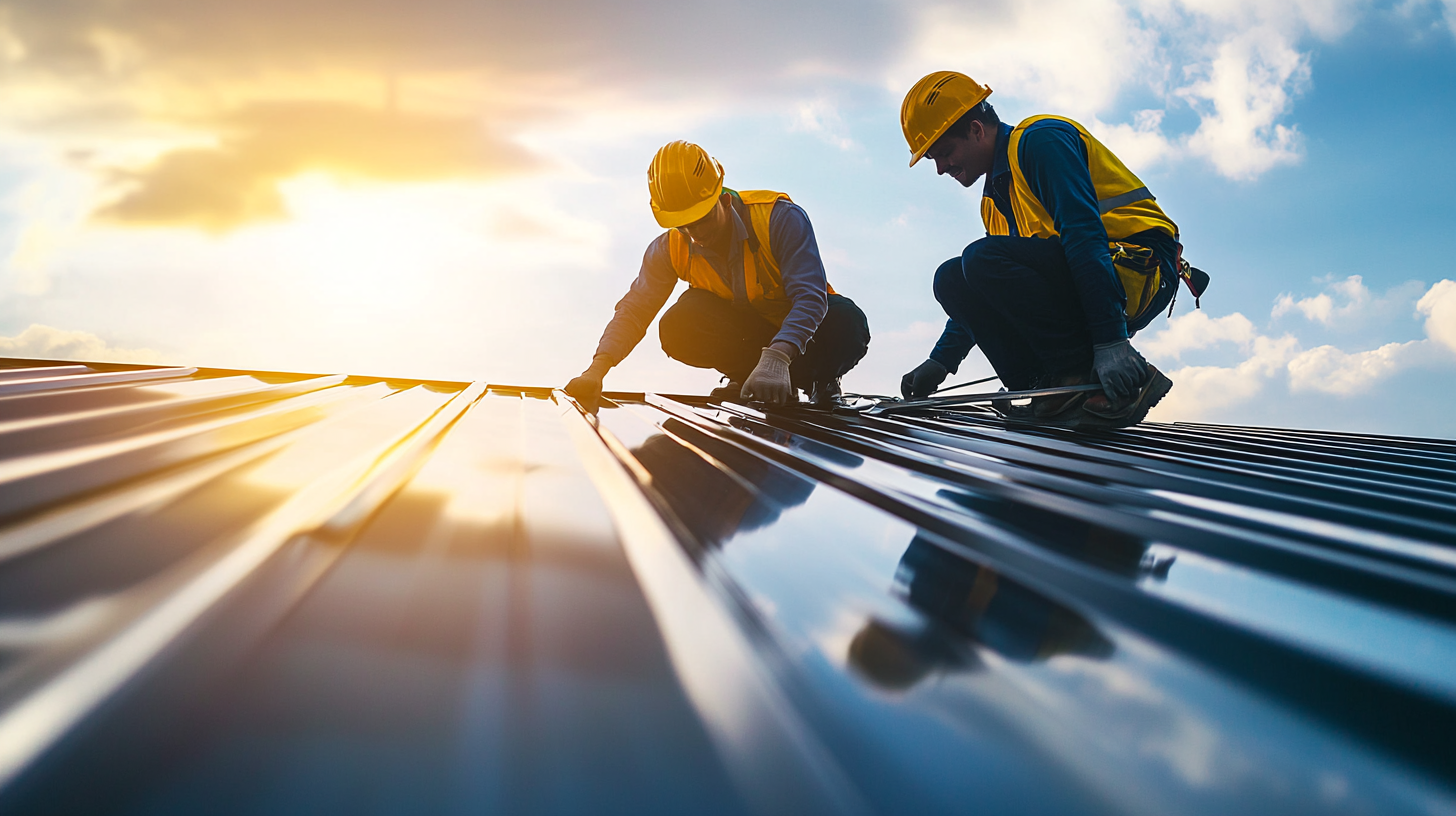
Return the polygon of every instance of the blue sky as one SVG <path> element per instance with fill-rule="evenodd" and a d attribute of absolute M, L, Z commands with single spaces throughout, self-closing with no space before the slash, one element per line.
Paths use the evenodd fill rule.
<path fill-rule="evenodd" d="M 656 228 L 646 207 L 645 167 L 657 145 L 679 137 L 701 142 L 725 164 L 728 185 L 786 190 L 811 214 L 832 282 L 867 311 L 875 339 L 847 388 L 886 394 L 928 351 L 943 320 L 929 290 L 934 267 L 980 235 L 977 195 L 921 166 L 909 170 L 896 115 L 904 89 L 929 69 L 956 68 L 990 84 L 1003 119 L 1053 112 L 1078 118 L 1137 170 L 1182 229 L 1188 258 L 1214 276 L 1198 314 L 1187 297 L 1134 340 L 1177 384 L 1154 417 L 1456 437 L 1456 282 L 1456 232 L 1449 227 L 1456 176 L 1449 132 L 1456 113 L 1456 3 L 1313 0 L 1297 3 L 1130 0 L 969 3 L 620 4 L 549 4 L 505 10 L 440 2 L 378 3 L 362 15 L 331 0 L 257 4 L 134 2 L 120 5 L 82 0 L 65 4 L 0 3 L 0 196 L 0 354 L 560 383 L 580 370 Z M 666 361 L 650 335 L 607 386 L 667 391 L 707 389 L 717 376 Z M 960 374 L 990 373 L 976 352 Z"/>

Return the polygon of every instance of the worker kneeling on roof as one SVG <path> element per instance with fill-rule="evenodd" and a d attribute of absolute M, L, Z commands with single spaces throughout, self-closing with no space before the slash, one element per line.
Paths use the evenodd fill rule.
<path fill-rule="evenodd" d="M 938 268 L 933 291 L 950 319 L 928 359 L 901 379 L 905 399 L 921 399 L 932 393 L 978 343 L 1005 387 L 1013 391 L 1098 383 L 1103 390 L 1039 397 L 1017 414 L 1027 419 L 1066 425 L 1126 426 L 1141 421 L 1173 384 L 1135 350 L 1128 339 L 1170 305 L 1182 276 L 1197 296 L 1207 284 L 1207 276 L 1182 262 L 1178 231 L 1144 184 L 1080 124 L 1060 116 L 1032 116 L 1014 127 L 1001 122 L 986 99 L 992 91 L 963 74 L 944 70 L 922 78 L 904 98 L 900 121 L 915 164 L 923 157 L 934 161 L 937 171 L 968 187 L 985 176 L 981 209 L 987 235 Z"/>
<path fill-rule="evenodd" d="M 717 399 L 744 399 L 773 404 L 797 402 L 797 389 L 805 388 L 814 404 L 833 404 L 840 396 L 840 378 L 865 355 L 870 337 L 865 314 L 849 299 L 838 294 L 828 285 L 810 220 L 785 193 L 762 190 L 737 191 L 723 187 L 724 170 L 701 146 L 676 140 L 658 150 L 647 172 L 651 209 L 659 224 L 668 229 L 647 247 L 639 274 L 603 333 L 590 366 L 564 389 L 586 409 L 595 412 L 606 373 L 636 347 L 680 279 L 689 286 L 658 323 L 664 353 L 690 366 L 720 370 L 729 382 L 712 393 Z"/>

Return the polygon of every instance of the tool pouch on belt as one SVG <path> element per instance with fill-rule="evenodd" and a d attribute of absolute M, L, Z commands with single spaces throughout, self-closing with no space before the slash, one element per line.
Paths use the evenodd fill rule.
<path fill-rule="evenodd" d="M 1130 320 L 1141 316 L 1150 306 L 1160 284 L 1160 266 L 1151 249 L 1137 245 L 1123 242 L 1109 242 L 1109 248 L 1115 270 L 1126 294 L 1125 316 Z"/>

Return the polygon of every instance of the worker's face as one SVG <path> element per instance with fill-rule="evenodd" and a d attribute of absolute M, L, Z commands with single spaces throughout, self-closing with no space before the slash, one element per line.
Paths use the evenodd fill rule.
<path fill-rule="evenodd" d="M 979 121 L 972 121 L 966 137 L 960 138 L 947 134 L 938 139 L 924 156 L 935 162 L 937 174 L 950 176 L 965 187 L 970 187 L 993 167 L 996 138 L 996 129 L 987 127 Z"/>
<path fill-rule="evenodd" d="M 717 248 L 728 234 L 727 209 L 721 198 L 712 210 L 701 219 L 679 228 L 689 239 L 700 246 L 711 248 Z"/>

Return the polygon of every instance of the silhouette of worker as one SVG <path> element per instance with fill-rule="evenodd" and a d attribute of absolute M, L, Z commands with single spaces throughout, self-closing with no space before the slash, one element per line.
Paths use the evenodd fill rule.
<path fill-rule="evenodd" d="M 1056 655 L 1075 654 L 1101 659 L 1111 654 L 1113 645 L 1083 616 L 1042 594 L 986 566 L 960 556 L 921 533 L 915 536 L 900 561 L 895 576 L 895 591 L 926 618 L 919 626 L 901 627 L 871 618 L 850 642 L 848 663 L 878 687 L 896 690 L 908 689 L 935 671 L 966 671 L 978 668 L 977 649 L 989 649 L 1007 660 L 1024 663 L 1044 660 Z"/>
<path fill-rule="evenodd" d="M 732 476 L 668 434 L 654 434 L 631 452 L 653 477 L 652 484 L 678 517 L 705 546 L 719 546 L 737 534 L 769 526 L 778 520 L 783 510 L 805 503 L 816 487 L 815 482 L 751 454 L 724 446 L 722 450 L 709 451 L 709 455 L 732 456 Z M 670 419 L 664 426 L 690 432 L 686 424 Z M 712 440 L 695 440 L 712 448 Z"/>

